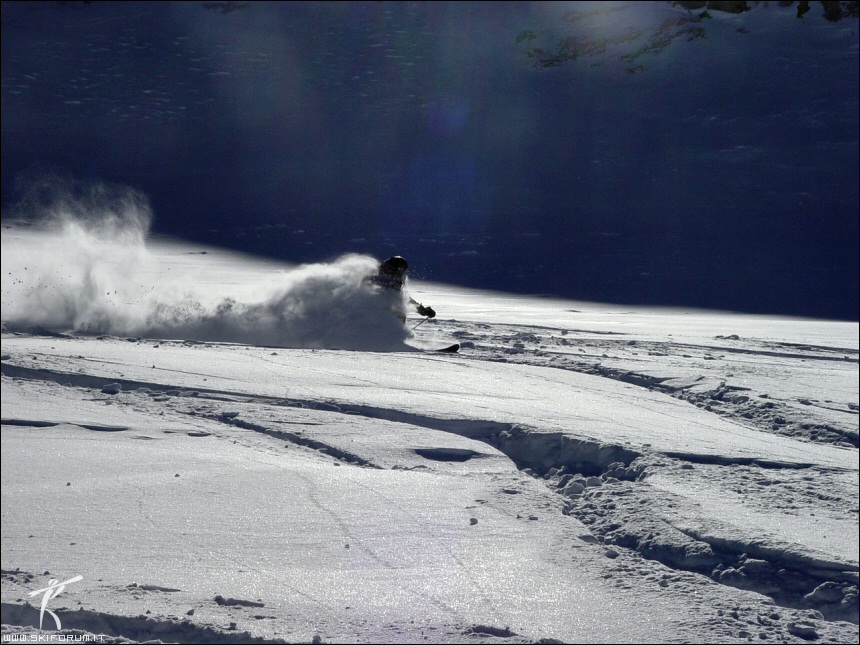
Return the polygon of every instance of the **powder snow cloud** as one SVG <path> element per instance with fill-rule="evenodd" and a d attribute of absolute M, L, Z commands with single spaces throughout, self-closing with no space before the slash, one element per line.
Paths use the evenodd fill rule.
<path fill-rule="evenodd" d="M 301 265 L 282 273 L 265 286 L 261 286 L 253 299 L 224 292 L 213 293 L 213 286 L 194 284 L 192 275 L 176 276 L 172 282 L 155 280 L 157 259 L 146 246 L 153 214 L 145 196 L 131 188 L 98 183 L 83 186 L 65 179 L 43 178 L 33 184 L 8 215 L 25 225 L 26 233 L 14 236 L 4 231 L 2 255 L 2 296 L 4 328 L 14 331 L 47 330 L 292 347 L 350 349 L 388 351 L 402 348 L 408 333 L 390 310 L 402 306 L 403 293 L 382 294 L 364 279 L 376 271 L 377 261 L 368 255 L 347 254 L 327 263 Z"/>

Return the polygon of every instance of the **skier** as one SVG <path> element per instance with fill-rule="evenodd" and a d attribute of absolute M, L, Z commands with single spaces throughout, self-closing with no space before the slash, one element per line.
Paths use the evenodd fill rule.
<path fill-rule="evenodd" d="M 378 286 L 384 291 L 400 294 L 405 284 L 408 267 L 407 261 L 402 256 L 393 256 L 380 264 L 377 275 L 368 277 L 369 282 Z M 408 301 L 410 305 L 414 305 L 416 310 L 421 315 L 432 319 L 437 313 L 430 307 L 426 307 L 409 296 Z M 398 304 L 391 308 L 402 322 L 406 323 L 406 313 L 403 309 L 402 302 L 398 299 Z"/>

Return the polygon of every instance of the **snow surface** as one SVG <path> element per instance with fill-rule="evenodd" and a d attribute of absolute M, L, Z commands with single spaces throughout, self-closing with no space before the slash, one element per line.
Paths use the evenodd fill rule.
<path fill-rule="evenodd" d="M 373 259 L 354 255 L 323 265 L 294 267 L 172 241 L 108 236 L 81 225 L 34 231 L 6 226 L 2 234 L 2 615 L 5 634 L 33 634 L 39 620 L 38 600 L 27 595 L 50 581 L 83 576 L 49 604 L 69 635 L 95 633 L 121 639 L 185 642 L 766 642 L 858 642 L 858 325 L 851 323 L 611 306 L 477 291 L 415 281 L 409 294 L 439 312 L 410 338 L 361 278 Z M 462 343 L 459 355 L 416 351 L 403 343 Z"/>

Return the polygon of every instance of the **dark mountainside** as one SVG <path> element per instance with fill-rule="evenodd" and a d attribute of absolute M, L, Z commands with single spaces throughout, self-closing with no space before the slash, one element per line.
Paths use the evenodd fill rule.
<path fill-rule="evenodd" d="M 409 257 L 414 277 L 474 287 L 602 301 L 703 307 L 858 320 L 858 172 L 858 2 L 712 2 L 584 3 L 578 11 L 550 3 L 112 3 L 2 2 L 2 188 L 4 217 L 27 216 L 20 201 L 58 178 L 88 186 L 98 182 L 130 186 L 148 197 L 154 213 L 153 232 L 294 261 L 324 261 L 348 251 Z"/>

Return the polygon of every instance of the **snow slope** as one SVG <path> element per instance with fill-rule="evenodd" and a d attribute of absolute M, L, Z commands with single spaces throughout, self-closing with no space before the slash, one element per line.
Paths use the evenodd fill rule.
<path fill-rule="evenodd" d="M 58 325 L 20 316 L 10 326 L 7 305 L 36 285 L 6 251 L 27 249 L 34 235 L 3 230 L 2 447 L 2 617 L 6 632 L 25 633 L 39 625 L 38 601 L 27 594 L 55 579 L 84 576 L 50 604 L 68 632 L 187 642 L 333 641 L 338 642 L 730 642 L 858 642 L 858 330 L 856 324 L 750 317 L 728 313 L 635 309 L 474 291 L 416 281 L 409 291 L 440 314 L 416 330 L 419 341 L 461 341 L 459 355 L 268 346 L 249 325 L 245 342 L 208 338 L 198 325 L 174 326 L 175 337 Z M 258 263 L 223 251 L 159 242 L 132 276 L 118 264 L 102 272 L 119 291 L 112 315 L 138 303 L 129 287 L 159 292 L 179 273 L 209 315 L 228 294 L 240 307 L 261 297 L 260 282 L 295 284 L 292 267 Z"/>

